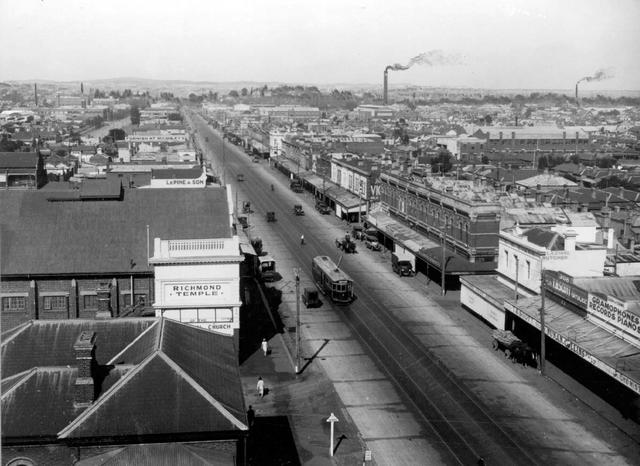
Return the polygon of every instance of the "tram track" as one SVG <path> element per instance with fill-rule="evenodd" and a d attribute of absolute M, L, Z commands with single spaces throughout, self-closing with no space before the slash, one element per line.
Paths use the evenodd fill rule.
<path fill-rule="evenodd" d="M 457 379 L 428 349 L 393 316 L 381 306 L 374 293 L 356 281 L 358 300 L 349 306 L 340 308 L 343 319 L 367 350 L 369 354 L 402 394 L 405 401 L 420 418 L 425 429 L 425 435 L 432 434 L 431 442 L 435 441 L 441 444 L 453 461 L 459 464 L 476 464 L 477 459 L 482 456 L 488 464 L 539 464 L 525 445 L 521 444 L 514 434 L 507 431 Z M 296 257 L 300 264 L 310 264 L 313 256 L 336 250 L 332 242 L 318 239 L 315 232 L 309 231 L 311 222 L 317 229 L 317 221 L 304 219 L 306 246 L 297 247 L 300 218 L 295 222 L 286 215 L 277 215 L 275 228 L 284 241 L 289 243 L 292 256 Z M 271 210 L 283 214 L 282 203 L 276 208 L 268 204 L 289 197 L 282 193 L 264 195 L 267 188 L 259 189 L 264 182 L 261 175 L 255 174 L 251 163 L 237 148 L 229 147 L 229 151 L 238 155 L 242 159 L 228 164 L 227 173 L 235 175 L 242 169 L 247 178 L 240 188 L 242 192 L 248 195 L 257 212 Z M 340 267 L 355 279 L 360 273 L 346 260 Z M 214 136 L 217 141 L 220 137 L 203 124 Z"/>

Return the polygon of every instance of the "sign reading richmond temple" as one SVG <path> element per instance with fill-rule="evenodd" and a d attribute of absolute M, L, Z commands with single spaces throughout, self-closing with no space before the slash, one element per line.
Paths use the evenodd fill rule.
<path fill-rule="evenodd" d="M 244 259 L 240 254 L 239 242 L 237 237 L 216 239 L 164 240 L 156 238 L 154 242 L 154 254 L 150 261 L 155 267 L 155 303 L 156 315 L 184 322 L 209 330 L 238 338 L 239 322 L 239 312 L 241 303 L 239 290 L 240 286 L 239 264 Z"/>

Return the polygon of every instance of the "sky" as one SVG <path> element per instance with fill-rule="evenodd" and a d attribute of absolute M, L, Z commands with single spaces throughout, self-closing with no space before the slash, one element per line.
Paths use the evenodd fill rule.
<path fill-rule="evenodd" d="M 3 44 L 0 64 L 0 81 L 41 79 L 71 81 L 126 77 L 223 82 L 244 81 L 313 84 L 381 84 L 385 66 L 396 63 L 406 65 L 413 56 L 439 49 L 445 56 L 459 57 L 453 65 L 415 65 L 405 71 L 389 71 L 390 84 L 507 89 L 571 89 L 579 79 L 605 68 L 612 77 L 603 81 L 581 83 L 581 88 L 597 90 L 640 90 L 640 0 L 231 0 L 0 0 L 0 39 Z"/>

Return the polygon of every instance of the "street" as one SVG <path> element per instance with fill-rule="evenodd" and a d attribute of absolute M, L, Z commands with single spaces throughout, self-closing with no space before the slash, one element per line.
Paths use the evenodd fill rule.
<path fill-rule="evenodd" d="M 350 365 L 350 374 L 357 374 L 363 364 L 378 373 L 367 383 L 392 384 L 400 403 L 392 403 L 393 409 L 402 414 L 393 428 L 401 434 L 373 429 L 370 421 L 388 416 L 389 406 L 363 405 L 352 398 L 363 383 L 320 363 L 336 387 L 349 387 L 350 393 L 338 391 L 344 404 L 367 443 L 396 449 L 404 439 L 418 438 L 427 442 L 418 443 L 422 453 L 445 464 L 473 464 L 480 456 L 489 464 L 632 464 L 640 454 L 637 430 L 633 439 L 579 403 L 567 404 L 556 392 L 560 388 L 548 379 L 539 380 L 536 370 L 512 365 L 489 347 L 489 327 L 474 324 L 468 329 L 469 319 L 453 295 L 443 299 L 427 289 L 424 277 L 400 278 L 390 271 L 388 254 L 368 251 L 359 243 L 359 254 L 343 256 L 340 267 L 353 277 L 358 298 L 350 307 L 334 310 L 342 322 L 324 322 L 322 336 L 309 331 L 303 334 L 309 346 L 321 338 L 333 340 L 331 332 L 346 340 L 354 339 L 364 349 L 363 354 L 338 361 L 342 365 Z M 321 216 L 313 210 L 313 199 L 308 193 L 297 195 L 289 190 L 288 181 L 283 174 L 268 167 L 267 160 L 255 165 L 239 148 L 227 143 L 225 150 L 225 175 L 239 202 L 250 200 L 255 211 L 249 218 L 249 236 L 262 236 L 266 250 L 277 257 L 283 280 L 273 286 L 282 288 L 292 277 L 292 267 L 300 267 L 306 283 L 311 284 L 309 270 L 312 257 L 323 254 L 337 257 L 334 239 L 349 227 L 333 216 Z M 205 154 L 221 155 L 220 137 L 197 116 L 192 122 L 199 134 L 208 137 L 210 142 Z M 292 215 L 293 203 L 303 203 L 308 214 L 302 218 Z M 274 211 L 277 221 L 267 225 L 263 217 L 267 211 Z M 245 182 L 235 182 L 238 173 L 244 174 Z M 299 245 L 300 233 L 305 235 L 305 247 Z M 276 192 L 270 193 L 269 184 L 274 184 Z"/>

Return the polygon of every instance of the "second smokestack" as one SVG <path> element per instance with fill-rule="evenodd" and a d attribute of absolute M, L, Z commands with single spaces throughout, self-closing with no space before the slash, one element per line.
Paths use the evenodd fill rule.
<path fill-rule="evenodd" d="M 387 106 L 388 98 L 388 67 L 384 69 L 383 89 L 383 104 Z"/>

